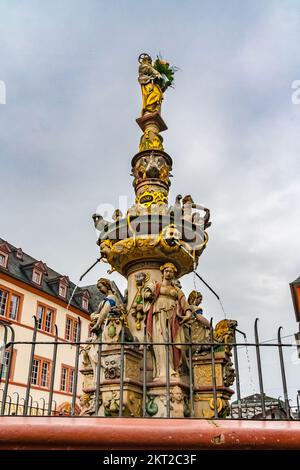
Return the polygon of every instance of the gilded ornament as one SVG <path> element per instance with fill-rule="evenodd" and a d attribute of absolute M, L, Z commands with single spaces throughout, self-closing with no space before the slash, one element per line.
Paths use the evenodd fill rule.
<path fill-rule="evenodd" d="M 168 199 L 166 195 L 164 193 L 157 191 L 149 192 L 151 191 L 145 191 L 140 195 L 136 197 L 136 203 L 139 204 L 143 205 L 144 207 L 148 207 L 154 204 L 166 204 L 168 203 Z"/>
<path fill-rule="evenodd" d="M 150 150 L 148 149 L 159 150 L 164 150 L 163 145 L 163 138 L 158 134 L 152 131 L 148 128 L 149 129 L 146 129 L 140 140 L 139 149 L 139 151 Z"/>
<path fill-rule="evenodd" d="M 222 343 L 222 344 L 221 348 L 225 350 L 225 352 L 230 353 L 232 346 L 229 344 L 234 342 L 235 334 L 235 329 L 237 325 L 237 321 L 233 320 L 225 319 L 219 322 L 218 322 L 214 330 L 214 340 L 218 343 Z"/>

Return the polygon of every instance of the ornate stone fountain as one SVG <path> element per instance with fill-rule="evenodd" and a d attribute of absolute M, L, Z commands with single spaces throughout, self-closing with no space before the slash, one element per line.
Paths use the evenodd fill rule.
<path fill-rule="evenodd" d="M 128 286 L 126 300 L 121 302 L 108 279 L 98 280 L 98 287 L 104 296 L 97 311 L 91 315 L 91 335 L 82 351 L 83 396 L 81 397 L 82 415 L 178 417 L 190 416 L 211 418 L 216 412 L 220 416 L 226 416 L 230 397 L 233 392 L 230 388 L 234 380 L 230 343 L 233 339 L 235 322 L 224 320 L 213 329 L 203 315 L 200 305 L 202 298 L 200 293 L 193 291 L 187 299 L 181 289 L 179 278 L 195 270 L 208 240 L 206 229 L 210 226 L 210 212 L 206 207 L 195 203 L 190 195 L 183 197 L 178 195 L 173 205 L 169 205 L 168 197 L 172 167 L 172 158 L 164 151 L 162 133 L 167 127 L 161 116 L 161 105 L 164 93 L 173 81 L 175 69 L 158 57 L 154 63 L 148 54 L 141 54 L 139 58 L 139 81 L 142 93 L 142 114 L 136 121 L 142 131 L 138 152 L 132 159 L 133 185 L 136 197 L 135 203 L 124 216 L 116 209 L 112 222 L 104 221 L 100 214 L 93 214 L 94 222 L 100 233 L 98 242 L 102 259 L 127 279 Z"/>

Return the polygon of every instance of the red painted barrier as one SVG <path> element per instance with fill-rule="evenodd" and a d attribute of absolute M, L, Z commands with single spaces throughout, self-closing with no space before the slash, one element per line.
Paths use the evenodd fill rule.
<path fill-rule="evenodd" d="M 250 421 L 228 420 L 163 419 L 100 418 L 26 417 L 0 417 L 0 449 L 36 449 L 59 450 L 67 449 L 114 450 L 181 450 L 198 450 L 207 449 L 232 450 L 236 449 L 243 450 L 300 450 L 300 421 Z"/>

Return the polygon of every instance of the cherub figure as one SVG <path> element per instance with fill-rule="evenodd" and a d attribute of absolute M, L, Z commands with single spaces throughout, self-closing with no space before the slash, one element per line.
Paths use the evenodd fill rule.
<path fill-rule="evenodd" d="M 152 300 L 152 290 L 147 287 L 150 287 L 146 285 L 149 280 L 149 275 L 143 272 L 139 272 L 135 274 L 135 280 L 137 291 L 133 302 L 130 311 L 131 315 L 134 317 L 137 331 L 141 330 L 142 324 L 150 307 L 150 300 Z"/>
<path fill-rule="evenodd" d="M 203 315 L 203 310 L 201 306 L 202 300 L 202 294 L 194 289 L 190 294 L 188 298 L 188 302 L 190 306 L 191 311 L 191 315 L 189 320 L 185 324 L 185 334 L 187 341 L 191 341 L 193 344 L 193 351 L 197 350 L 200 352 L 205 351 L 210 348 L 204 345 L 210 342 L 210 323 Z"/>
<path fill-rule="evenodd" d="M 187 195 L 183 198 L 182 202 L 183 206 L 183 217 L 190 222 L 198 224 L 200 224 L 201 220 L 199 213 L 191 211 L 194 209 L 199 210 L 203 210 L 205 213 L 203 220 L 203 226 L 204 230 L 210 226 L 211 225 L 210 218 L 210 210 L 204 206 L 200 204 L 194 203 L 193 199 L 192 199 L 191 195 Z"/>

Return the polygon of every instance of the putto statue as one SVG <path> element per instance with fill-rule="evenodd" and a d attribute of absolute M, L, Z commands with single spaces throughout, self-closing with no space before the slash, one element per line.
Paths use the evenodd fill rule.
<path fill-rule="evenodd" d="M 175 67 L 170 67 L 168 62 L 161 60 L 158 56 L 153 64 L 151 56 L 143 52 L 139 57 L 139 73 L 138 80 L 142 89 L 142 116 L 148 113 L 152 113 L 156 112 L 160 113 L 163 96 L 164 91 L 170 86 L 171 86 L 174 79 Z"/>
<path fill-rule="evenodd" d="M 192 313 L 189 321 L 185 324 L 185 328 L 186 338 L 189 342 L 191 340 L 195 345 L 192 350 L 200 352 L 209 350 L 209 346 L 204 343 L 209 343 L 210 339 L 210 323 L 203 315 L 203 310 L 201 306 L 202 300 L 202 295 L 199 291 L 193 290 L 189 295 L 188 300 Z"/>

